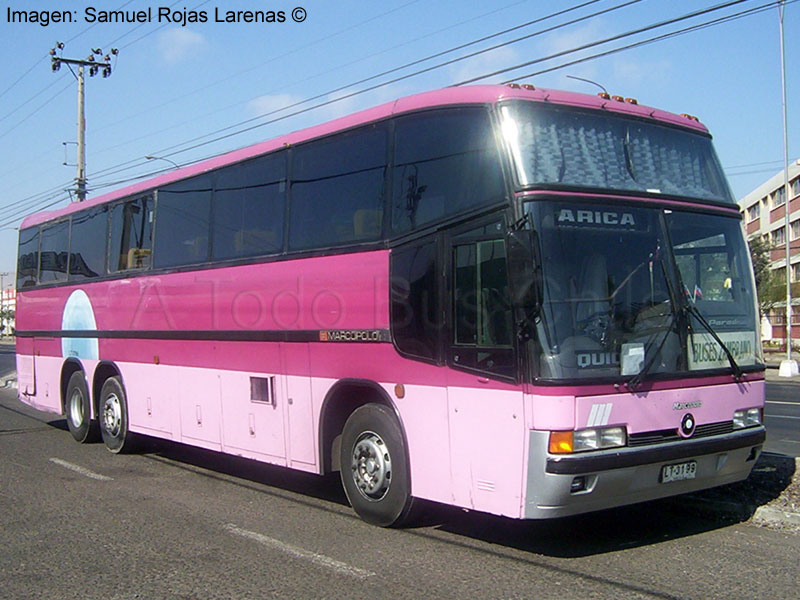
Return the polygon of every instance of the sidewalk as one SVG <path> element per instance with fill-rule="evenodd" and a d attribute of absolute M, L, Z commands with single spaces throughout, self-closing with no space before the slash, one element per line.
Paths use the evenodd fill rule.
<path fill-rule="evenodd" d="M 0 388 L 11 387 L 16 387 L 17 380 L 16 377 L 16 371 L 12 369 L 10 372 L 0 372 Z M 0 338 L 0 349 L 4 352 L 14 352 L 15 348 L 15 338 L 7 336 Z"/>

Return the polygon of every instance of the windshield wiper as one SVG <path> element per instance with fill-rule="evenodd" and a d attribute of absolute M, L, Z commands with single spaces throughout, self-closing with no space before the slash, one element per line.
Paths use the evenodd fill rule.
<path fill-rule="evenodd" d="M 653 343 L 658 333 L 663 333 L 662 338 L 656 350 L 651 355 L 649 360 L 638 373 L 630 378 L 625 384 L 628 389 L 635 391 L 641 384 L 644 378 L 650 371 L 660 354 L 670 333 L 674 330 L 678 316 L 678 311 L 674 299 L 674 292 L 665 268 L 661 259 L 655 257 L 658 253 L 657 251 L 651 256 L 652 260 L 651 265 L 656 263 L 660 266 L 665 279 L 670 296 L 669 302 L 671 314 L 670 320 L 668 326 L 662 331 L 656 331 L 645 346 L 645 356 L 647 356 L 649 350 L 653 349 Z M 645 263 L 641 263 L 634 271 L 639 270 L 637 269 Z"/>
<path fill-rule="evenodd" d="M 736 361 L 732 353 L 716 332 L 703 316 L 697 307 L 686 299 L 684 306 L 685 311 L 696 318 L 718 344 L 725 354 L 734 373 L 734 378 L 738 381 L 742 380 L 744 373 Z"/>

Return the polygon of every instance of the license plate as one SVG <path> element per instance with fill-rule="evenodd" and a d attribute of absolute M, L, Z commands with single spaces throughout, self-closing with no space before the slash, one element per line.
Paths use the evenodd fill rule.
<path fill-rule="evenodd" d="M 694 479 L 696 475 L 697 465 L 696 461 L 690 461 L 671 465 L 666 465 L 662 467 L 660 481 L 662 483 L 667 483 L 691 479 Z"/>

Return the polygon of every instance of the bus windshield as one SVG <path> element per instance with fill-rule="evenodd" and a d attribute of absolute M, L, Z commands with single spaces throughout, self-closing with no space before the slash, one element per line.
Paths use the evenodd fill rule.
<path fill-rule="evenodd" d="M 708 202 L 735 205 L 735 201 L 724 177 L 709 136 L 691 131 L 610 113 L 587 111 L 565 106 L 556 107 L 534 102 L 519 101 L 506 104 L 501 107 L 502 130 L 511 152 L 519 184 L 523 187 L 538 186 L 611 190 L 690 198 Z"/>
<path fill-rule="evenodd" d="M 679 375 L 688 372 L 731 367 L 730 360 L 718 340 L 723 342 L 741 368 L 761 363 L 756 320 L 754 284 L 737 218 L 619 205 L 540 201 L 526 203 L 525 210 L 532 216 L 542 270 L 539 318 L 535 320 L 538 365 L 532 370 L 542 379 L 628 378 L 659 374 Z"/>

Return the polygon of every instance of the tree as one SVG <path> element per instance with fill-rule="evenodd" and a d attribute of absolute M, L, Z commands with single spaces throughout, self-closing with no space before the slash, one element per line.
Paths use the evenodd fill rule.
<path fill-rule="evenodd" d="M 14 320 L 15 316 L 15 311 L 11 309 L 7 309 L 3 308 L 5 309 L 0 310 L 0 335 L 4 335 L 6 327 L 9 322 Z"/>
<path fill-rule="evenodd" d="M 781 276 L 770 268 L 771 261 L 770 254 L 772 246 L 760 237 L 756 236 L 748 240 L 748 244 L 752 261 L 759 304 L 762 313 L 767 313 L 781 298 L 780 290 L 782 285 L 784 291 L 782 296 L 785 300 L 785 276 Z"/>

